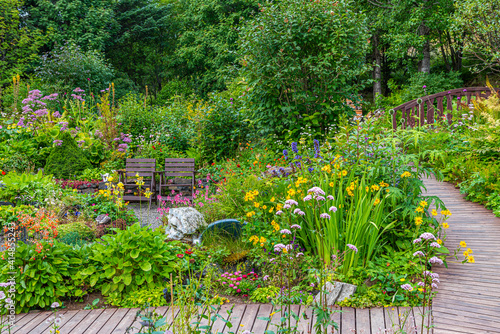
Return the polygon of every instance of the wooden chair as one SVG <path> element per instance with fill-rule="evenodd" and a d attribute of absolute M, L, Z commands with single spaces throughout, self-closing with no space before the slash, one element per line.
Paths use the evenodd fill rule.
<path fill-rule="evenodd" d="M 126 159 L 126 166 L 125 170 L 119 171 L 120 180 L 123 184 L 125 189 L 125 193 L 123 197 L 123 202 L 138 201 L 140 202 L 148 199 L 150 205 L 155 193 L 155 181 L 156 159 Z M 148 187 L 152 194 L 149 199 L 144 196 L 132 195 L 127 195 L 127 187 L 139 190 L 136 184 L 137 179 L 136 174 L 143 178 L 144 185 L 140 186 L 144 192 Z"/>
<path fill-rule="evenodd" d="M 179 193 L 181 193 L 182 198 L 187 198 L 192 200 L 194 191 L 195 181 L 195 159 L 173 158 L 165 158 L 165 167 L 164 171 L 158 172 L 160 175 L 160 182 L 158 190 L 157 202 L 158 204 L 158 196 L 162 197 L 162 189 L 168 188 L 166 189 L 185 187 L 189 187 L 189 191 L 190 195 L 186 196 L 182 196 L 182 193 L 179 189 Z M 175 178 L 170 184 L 168 179 L 172 177 L 183 177 L 181 178 Z M 169 194 L 172 197 L 170 193 Z"/>

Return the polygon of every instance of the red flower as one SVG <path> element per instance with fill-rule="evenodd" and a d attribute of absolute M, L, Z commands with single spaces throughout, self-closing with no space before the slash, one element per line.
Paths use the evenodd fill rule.
<path fill-rule="evenodd" d="M 185 254 L 190 255 L 194 252 L 190 250 L 192 249 L 189 249 L 185 251 Z"/>
<path fill-rule="evenodd" d="M 190 264 L 194 264 L 195 263 L 195 259 L 192 258 L 189 260 Z"/>
<path fill-rule="evenodd" d="M 184 257 L 184 254 L 177 254 L 177 257 L 180 259 Z"/>
<path fill-rule="evenodd" d="M 153 144 L 152 147 L 153 149 L 157 149 L 156 148 Z"/>
<path fill-rule="evenodd" d="M 173 137 L 174 141 L 176 138 L 177 137 Z"/>
<path fill-rule="evenodd" d="M 215 162 L 213 162 L 212 165 L 213 167 L 215 164 Z"/>
<path fill-rule="evenodd" d="M 237 167 L 241 167 L 240 164 L 237 164 Z"/>
<path fill-rule="evenodd" d="M 2 171 L 2 175 L 6 175 L 6 172 L 4 171 Z"/>

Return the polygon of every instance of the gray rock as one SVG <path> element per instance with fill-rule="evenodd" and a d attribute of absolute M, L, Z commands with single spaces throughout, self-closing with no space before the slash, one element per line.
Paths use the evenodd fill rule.
<path fill-rule="evenodd" d="M 178 208 L 170 208 L 168 215 L 168 224 L 166 230 L 167 238 L 177 240 L 188 239 L 192 240 L 193 235 L 202 228 L 207 226 L 204 218 L 202 214 L 195 209 L 191 207 L 182 207 Z"/>
<path fill-rule="evenodd" d="M 356 286 L 346 283 L 336 281 L 332 283 L 328 281 L 321 289 L 323 292 L 318 293 L 315 297 L 314 302 L 319 303 L 321 302 L 322 294 L 326 297 L 326 306 L 333 306 L 337 302 L 343 301 L 344 299 L 348 298 L 354 294 L 356 290 Z"/>
<path fill-rule="evenodd" d="M 98 224 L 105 224 L 111 222 L 111 218 L 108 216 L 104 214 L 103 214 L 101 215 L 100 215 L 95 219 Z"/>
<path fill-rule="evenodd" d="M 343 301 L 346 299 L 350 298 L 355 292 L 357 288 L 357 286 L 351 284 L 345 283 L 340 283 L 343 285 L 340 293 L 337 300 L 339 302 Z"/>

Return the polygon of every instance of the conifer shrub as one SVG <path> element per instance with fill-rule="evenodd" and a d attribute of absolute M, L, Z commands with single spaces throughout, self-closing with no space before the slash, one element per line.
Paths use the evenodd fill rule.
<path fill-rule="evenodd" d="M 79 174 L 84 170 L 92 167 L 81 148 L 79 148 L 76 142 L 68 132 L 64 132 L 61 137 L 62 143 L 54 148 L 47 159 L 45 167 L 45 173 L 50 174 L 59 179 L 67 179 L 74 178 L 74 176 Z"/>

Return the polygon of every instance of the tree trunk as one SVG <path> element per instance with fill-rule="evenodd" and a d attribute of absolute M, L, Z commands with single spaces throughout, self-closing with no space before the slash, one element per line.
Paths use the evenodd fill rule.
<path fill-rule="evenodd" d="M 430 44 L 429 40 L 426 40 L 423 47 L 423 58 L 420 65 L 420 72 L 425 73 L 430 73 Z"/>
<path fill-rule="evenodd" d="M 378 35 L 375 34 L 372 39 L 373 43 L 375 64 L 373 70 L 373 77 L 374 81 L 373 90 L 373 98 L 376 99 L 378 95 L 382 95 L 382 68 L 381 70 L 382 62 L 382 57 L 380 52 L 379 47 Z"/>

